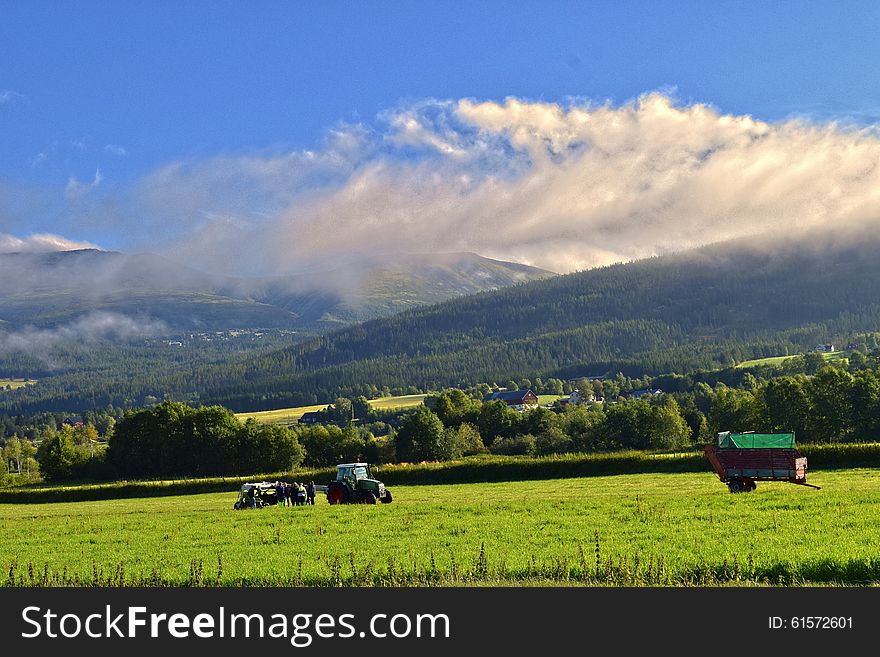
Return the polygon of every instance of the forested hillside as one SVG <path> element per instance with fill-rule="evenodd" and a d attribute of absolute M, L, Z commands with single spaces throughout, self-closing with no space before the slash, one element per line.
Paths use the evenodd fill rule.
<path fill-rule="evenodd" d="M 757 356 L 795 353 L 818 343 L 880 327 L 880 263 L 875 256 L 878 242 L 864 242 L 856 246 L 838 247 L 803 244 L 758 249 L 744 244 L 720 244 L 687 253 L 602 268 L 470 296 L 376 320 L 228 368 L 227 384 L 215 387 L 206 381 L 206 397 L 239 408 L 263 407 L 306 394 L 325 400 L 337 392 L 358 392 L 358 385 L 438 387 L 504 379 L 513 376 L 602 374 L 610 370 L 656 373 L 715 367 Z"/>
<path fill-rule="evenodd" d="M 620 371 L 635 376 L 716 368 L 751 358 L 801 352 L 821 342 L 848 340 L 851 335 L 880 328 L 880 261 L 875 256 L 877 241 L 843 248 L 809 244 L 759 249 L 741 244 L 716 245 L 691 252 L 602 268 L 523 284 L 406 311 L 389 318 L 371 321 L 285 348 L 248 350 L 234 356 L 198 350 L 164 360 L 161 349 L 130 350 L 94 369 L 49 375 L 37 385 L 0 394 L 0 408 L 9 412 L 89 408 L 98 405 L 137 405 L 149 397 L 223 404 L 236 410 L 257 410 L 332 401 L 338 394 L 357 395 L 383 390 L 400 393 L 534 376 L 570 378 Z"/>

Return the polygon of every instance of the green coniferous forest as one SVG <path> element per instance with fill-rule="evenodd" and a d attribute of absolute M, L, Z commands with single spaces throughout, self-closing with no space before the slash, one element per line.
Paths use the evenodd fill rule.
<path fill-rule="evenodd" d="M 49 361 L 10 353 L 0 357 L 0 375 L 22 376 L 24 370 L 41 379 L 39 384 L 0 393 L 0 410 L 9 413 L 142 405 L 149 398 L 223 404 L 239 412 L 331 401 L 337 396 L 385 391 L 402 393 L 533 376 L 570 378 L 621 371 L 629 375 L 684 373 L 727 366 L 751 358 L 801 353 L 819 343 L 844 340 L 880 328 L 880 261 L 874 256 L 878 242 L 864 241 L 844 247 L 802 242 L 795 245 L 756 248 L 746 244 L 718 244 L 690 252 L 595 269 L 468 296 L 360 324 L 302 342 L 283 337 L 236 349 L 211 344 L 169 354 L 155 345 L 115 344 L 83 346 L 75 357 L 61 350 Z"/>

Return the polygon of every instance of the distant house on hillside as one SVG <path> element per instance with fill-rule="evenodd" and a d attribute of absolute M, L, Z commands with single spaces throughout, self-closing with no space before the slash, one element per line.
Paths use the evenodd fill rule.
<path fill-rule="evenodd" d="M 62 422 L 63 425 L 65 425 L 76 428 L 77 427 L 84 426 L 85 423 L 83 419 L 80 415 L 72 415 L 65 418 Z"/>
<path fill-rule="evenodd" d="M 576 404 L 584 400 L 580 395 L 578 391 L 574 390 L 569 397 L 557 399 L 557 403 L 561 406 L 565 406 L 569 404 Z M 591 396 L 585 401 L 593 401 L 593 397 Z"/>
<path fill-rule="evenodd" d="M 320 423 L 322 419 L 322 413 L 318 411 L 311 412 L 307 412 L 302 415 L 298 421 L 299 424 L 313 424 Z"/>
<path fill-rule="evenodd" d="M 827 353 L 834 352 L 835 350 L 834 344 L 820 344 L 815 347 L 814 352 L 823 353 Z"/>
<path fill-rule="evenodd" d="M 525 390 L 492 392 L 486 395 L 482 401 L 489 402 L 498 400 L 503 401 L 510 407 L 520 410 L 537 407 L 538 403 L 538 399 L 533 391 L 527 389 Z"/>
<path fill-rule="evenodd" d="M 630 394 L 632 399 L 640 399 L 645 397 L 649 397 L 663 394 L 663 391 L 659 389 L 643 389 L 634 391 Z"/>
<path fill-rule="evenodd" d="M 568 401 L 573 404 L 584 402 L 588 403 L 595 401 L 595 395 L 591 392 L 584 396 L 578 390 L 574 390 L 571 394 Z"/>

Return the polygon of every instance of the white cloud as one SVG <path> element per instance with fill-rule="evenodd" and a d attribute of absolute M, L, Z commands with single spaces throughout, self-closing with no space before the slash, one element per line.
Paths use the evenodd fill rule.
<path fill-rule="evenodd" d="M 796 120 L 770 123 L 722 113 L 706 104 L 678 105 L 666 94 L 652 92 L 622 106 L 577 102 L 564 105 L 512 99 L 501 102 L 423 101 L 380 116 L 376 128 L 343 126 L 333 132 L 322 149 L 279 155 L 232 155 L 168 165 L 141 182 L 137 201 L 164 229 L 159 233 L 179 235 L 172 251 L 195 265 L 233 270 L 256 265 L 271 273 L 327 263 L 352 252 L 469 251 L 565 271 L 680 250 L 710 242 L 768 233 L 796 236 L 809 229 L 876 226 L 880 215 L 880 140 L 876 129 Z"/>
<path fill-rule="evenodd" d="M 49 349 L 61 343 L 88 343 L 103 339 L 127 340 L 158 335 L 166 333 L 168 328 L 164 322 L 154 320 L 131 317 L 117 313 L 99 312 L 90 313 L 59 327 L 51 329 L 41 329 L 29 327 L 17 332 L 0 334 L 0 354 L 17 351 L 28 353 L 45 359 Z"/>
<path fill-rule="evenodd" d="M 24 99 L 24 95 L 15 91 L 7 89 L 2 89 L 0 92 L 0 106 L 7 104 L 17 100 Z"/>
<path fill-rule="evenodd" d="M 108 144 L 104 146 L 104 151 L 110 154 L 122 157 L 127 155 L 127 150 L 122 146 L 115 144 Z"/>
<path fill-rule="evenodd" d="M 88 183 L 82 182 L 77 179 L 73 176 L 69 177 L 68 182 L 65 188 L 65 197 L 71 200 L 75 200 L 84 196 L 100 185 L 103 179 L 103 177 L 99 169 L 96 169 L 95 176 L 92 182 Z"/>
<path fill-rule="evenodd" d="M 0 233 L 0 253 L 29 252 L 27 253 L 41 252 L 65 251 L 92 248 L 100 248 L 95 245 L 87 242 L 73 241 L 58 235 L 46 233 L 32 234 L 24 238 L 19 238 L 10 234 Z"/>

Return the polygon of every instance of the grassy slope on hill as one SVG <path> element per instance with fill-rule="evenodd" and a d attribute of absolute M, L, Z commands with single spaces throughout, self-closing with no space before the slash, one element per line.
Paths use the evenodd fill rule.
<path fill-rule="evenodd" d="M 253 418 L 263 423 L 270 424 L 288 425 L 297 422 L 305 413 L 323 410 L 328 407 L 327 403 L 318 405 L 304 406 L 236 414 L 241 420 Z M 415 407 L 421 404 L 426 394 L 383 397 L 375 399 L 369 401 L 371 407 L 380 410 L 389 410 Z"/>

